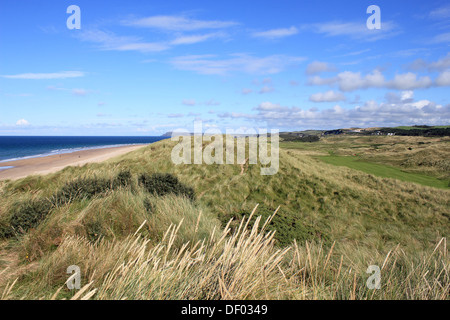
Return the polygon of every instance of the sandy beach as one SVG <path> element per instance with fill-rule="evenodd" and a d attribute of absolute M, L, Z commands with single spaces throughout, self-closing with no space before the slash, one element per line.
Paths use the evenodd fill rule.
<path fill-rule="evenodd" d="M 114 157 L 122 155 L 146 146 L 147 145 L 135 145 L 133 146 L 128 146 L 107 148 L 83 150 L 71 153 L 54 155 L 43 157 L 32 158 L 20 160 L 5 162 L 0 163 L 0 168 L 5 167 L 13 167 L 5 170 L 0 170 L 0 180 L 14 180 L 26 177 L 30 175 L 42 175 L 56 172 L 70 166 L 81 166 L 87 163 L 96 163 L 104 161 Z"/>

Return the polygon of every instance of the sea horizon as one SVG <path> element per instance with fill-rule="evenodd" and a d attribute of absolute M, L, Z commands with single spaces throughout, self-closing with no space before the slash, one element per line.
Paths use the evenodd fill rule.
<path fill-rule="evenodd" d="M 0 136 L 0 170 L 4 170 L 8 168 L 1 166 L 1 163 L 26 159 L 44 157 L 54 155 L 70 153 L 86 150 L 108 148 L 136 145 L 143 145 L 152 143 L 168 138 L 160 136 Z"/>

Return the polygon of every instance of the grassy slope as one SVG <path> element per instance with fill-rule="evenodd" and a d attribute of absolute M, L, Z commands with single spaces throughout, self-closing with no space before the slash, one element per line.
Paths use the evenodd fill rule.
<path fill-rule="evenodd" d="M 399 126 L 394 128 L 407 130 L 418 129 L 423 130 L 430 129 L 428 128 L 423 128 L 411 126 Z M 450 126 L 434 126 L 431 128 L 449 128 Z"/>
<path fill-rule="evenodd" d="M 173 223 L 177 224 L 184 219 L 174 246 L 179 249 L 185 241 L 192 243 L 207 238 L 213 244 L 222 227 L 229 218 L 241 219 L 244 214 L 249 213 L 256 204 L 261 204 L 258 213 L 266 217 L 280 205 L 279 211 L 269 226 L 269 230 L 277 230 L 275 246 L 286 246 L 291 244 L 294 238 L 300 241 L 300 247 L 294 250 L 293 260 L 313 255 L 304 246 L 305 240 L 317 242 L 317 259 L 326 265 L 326 255 L 319 259 L 335 242 L 333 256 L 344 258 L 344 266 L 357 271 L 361 297 L 366 296 L 364 274 L 367 265 L 375 262 L 382 263 L 388 251 L 400 244 L 405 255 L 411 255 L 406 261 L 420 261 L 422 254 L 430 254 L 440 238 L 450 234 L 450 192 L 392 179 L 380 178 L 358 171 L 322 163 L 309 155 L 317 155 L 317 150 L 308 150 L 308 155 L 302 150 L 280 150 L 280 172 L 273 176 L 261 176 L 258 165 L 245 165 L 241 176 L 241 165 L 173 165 L 169 158 L 174 142 L 162 141 L 151 146 L 100 164 L 90 164 L 80 168 L 68 168 L 60 172 L 43 177 L 32 177 L 0 185 L 0 219 L 7 219 L 11 208 L 21 199 L 50 196 L 67 181 L 80 176 L 111 175 L 123 169 L 129 169 L 135 174 L 142 172 L 167 172 L 176 174 L 182 182 L 194 187 L 199 199 L 194 203 L 175 197 L 150 199 L 155 204 L 153 213 L 146 210 L 142 201 L 149 196 L 141 192 L 119 191 L 94 199 L 75 202 L 55 210 L 39 227 L 20 239 L 5 243 L 8 253 L 17 253 L 19 269 L 29 267 L 35 272 L 20 278 L 17 296 L 31 296 L 41 292 L 52 292 L 64 283 L 67 264 L 82 264 L 87 267 L 86 276 L 100 282 L 92 273 L 99 269 L 102 276 L 113 269 L 116 259 L 107 250 L 129 250 L 124 241 L 143 221 L 148 220 L 140 234 L 150 239 L 150 247 L 158 246 L 163 239 L 165 230 Z M 335 279 L 340 277 L 340 258 L 335 259 L 332 273 L 322 272 L 321 294 L 299 293 L 296 284 L 285 293 L 288 298 L 313 297 L 349 297 L 347 287 L 352 285 L 353 278 L 344 280 L 339 289 L 329 287 L 333 272 L 339 271 Z M 95 247 L 72 236 L 89 238 L 88 227 L 94 222 L 101 225 L 105 243 Z M 96 251 L 99 259 L 106 262 L 86 260 L 86 255 L 91 251 Z M 316 284 L 309 284 L 312 290 L 317 290 Z M 407 297 L 403 291 L 396 297 Z M 270 297 L 285 297 L 274 293 Z M 236 221 L 231 227 L 238 230 Z M 200 294 L 187 297 L 201 298 Z M 287 294 L 293 289 L 297 294 Z M 283 282 L 277 278 L 274 283 Z"/>
<path fill-rule="evenodd" d="M 405 172 L 398 168 L 391 166 L 374 163 L 363 161 L 356 157 L 346 156 L 323 156 L 318 158 L 327 163 L 339 166 L 344 166 L 381 177 L 390 178 L 417 183 L 425 186 L 429 186 L 439 188 L 449 188 L 449 183 L 446 181 L 440 180 L 436 178 L 422 174 Z"/>
<path fill-rule="evenodd" d="M 330 136 L 316 143 L 307 143 L 283 142 L 280 144 L 282 148 L 301 150 L 303 154 L 322 156 L 328 155 L 337 156 L 353 156 L 357 155 L 360 160 L 368 162 L 394 166 L 405 172 L 418 173 L 428 175 L 443 180 L 450 180 L 450 141 L 450 137 L 434 138 L 427 137 L 383 136 L 345 136 Z"/>

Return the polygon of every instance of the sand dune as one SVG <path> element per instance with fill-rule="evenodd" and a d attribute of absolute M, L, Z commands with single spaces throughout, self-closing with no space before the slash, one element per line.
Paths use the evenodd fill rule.
<path fill-rule="evenodd" d="M 8 179 L 15 180 L 31 175 L 42 175 L 56 172 L 70 166 L 81 166 L 87 163 L 94 163 L 101 162 L 120 155 L 136 150 L 146 146 L 141 145 L 129 146 L 107 148 L 78 151 L 73 153 L 61 154 L 44 157 L 33 158 L 0 163 L 0 168 L 5 167 L 14 167 L 0 171 L 0 180 L 4 180 Z"/>

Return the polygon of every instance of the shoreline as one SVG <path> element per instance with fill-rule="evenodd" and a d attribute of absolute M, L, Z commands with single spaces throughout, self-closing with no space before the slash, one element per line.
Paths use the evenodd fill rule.
<path fill-rule="evenodd" d="M 127 153 L 148 146 L 149 144 L 138 145 L 133 145 L 110 147 L 95 148 L 82 150 L 69 153 L 63 153 L 52 155 L 7 161 L 0 163 L 0 180 L 17 180 L 32 175 L 43 175 L 57 172 L 69 166 L 81 166 L 88 163 L 98 163 Z"/>
<path fill-rule="evenodd" d="M 25 156 L 14 158 L 0 160 L 0 168 L 5 167 L 1 165 L 4 163 L 8 163 L 16 161 L 20 161 L 30 159 L 46 157 L 55 155 L 68 154 L 77 152 L 82 151 L 87 151 L 97 149 L 108 149 L 117 147 L 140 146 L 145 146 L 150 143 L 137 143 L 135 144 L 125 144 L 109 145 L 105 145 L 89 147 L 79 147 L 63 149 L 58 150 L 54 150 L 50 152 Z"/>

